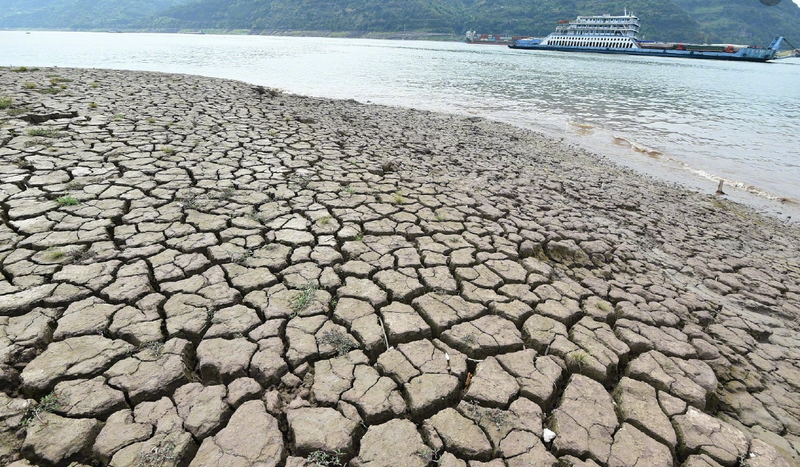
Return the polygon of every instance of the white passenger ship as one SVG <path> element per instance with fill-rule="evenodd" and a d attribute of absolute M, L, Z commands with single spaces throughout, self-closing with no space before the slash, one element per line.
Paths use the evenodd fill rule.
<path fill-rule="evenodd" d="M 610 48 L 635 48 L 640 27 L 639 19 L 626 11 L 624 15 L 620 16 L 605 15 L 601 16 L 578 16 L 576 20 L 570 21 L 560 21 L 554 33 L 546 37 L 540 44 L 544 46 L 550 45 L 559 46 Z"/>
<path fill-rule="evenodd" d="M 638 40 L 640 25 L 638 17 L 627 11 L 622 16 L 603 15 L 599 16 L 579 16 L 573 21 L 559 21 L 556 31 L 542 39 L 521 39 L 509 45 L 510 48 L 528 50 L 546 50 L 656 56 L 665 56 L 689 58 L 740 61 L 751 61 L 764 62 L 778 58 L 778 53 L 784 37 L 776 37 L 768 47 L 751 46 L 727 44 L 699 44 L 647 41 Z"/>

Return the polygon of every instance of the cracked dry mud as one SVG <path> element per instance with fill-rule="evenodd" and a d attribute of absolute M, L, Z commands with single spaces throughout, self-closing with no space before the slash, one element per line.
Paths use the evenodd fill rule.
<path fill-rule="evenodd" d="M 529 131 L 476 119 L 289 95 L 239 82 L 153 73 L 57 69 L 20 72 L 2 69 L 0 124 L 0 464 L 18 466 L 304 466 L 345 464 L 356 466 L 788 466 L 800 460 L 800 237 L 797 230 L 726 201 L 659 183 Z"/>

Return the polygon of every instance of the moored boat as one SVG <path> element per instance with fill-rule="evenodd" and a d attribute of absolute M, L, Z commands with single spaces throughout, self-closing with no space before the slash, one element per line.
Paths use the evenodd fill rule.
<path fill-rule="evenodd" d="M 509 44 L 510 48 L 526 50 L 546 50 L 654 56 L 665 56 L 704 59 L 765 62 L 776 58 L 784 37 L 776 37 L 768 47 L 749 46 L 730 44 L 695 44 L 672 42 L 642 41 L 638 37 L 640 27 L 639 18 L 627 11 L 623 15 L 579 16 L 573 21 L 559 21 L 555 32 L 542 39 L 522 39 Z"/>

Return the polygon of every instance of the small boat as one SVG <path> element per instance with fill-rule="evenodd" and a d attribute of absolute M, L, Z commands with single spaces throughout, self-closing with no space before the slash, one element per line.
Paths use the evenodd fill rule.
<path fill-rule="evenodd" d="M 573 21 L 559 21 L 555 32 L 542 39 L 522 39 L 509 44 L 509 48 L 525 50 L 545 50 L 635 55 L 740 61 L 764 62 L 776 59 L 781 45 L 784 40 L 783 36 L 775 38 L 768 47 L 751 46 L 728 44 L 697 44 L 670 42 L 644 41 L 637 38 L 640 27 L 639 18 L 627 11 L 622 15 L 579 16 Z"/>

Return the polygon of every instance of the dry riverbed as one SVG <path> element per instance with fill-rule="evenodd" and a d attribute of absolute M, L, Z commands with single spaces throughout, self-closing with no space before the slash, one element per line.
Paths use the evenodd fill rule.
<path fill-rule="evenodd" d="M 796 229 L 726 200 L 670 187 L 526 130 L 482 120 L 283 94 L 239 82 L 157 73 L 59 69 L 25 70 L 0 69 L 0 464 L 16 466 L 109 465 L 120 467 L 193 466 L 487 466 L 789 466 L 800 460 L 800 236 Z"/>

